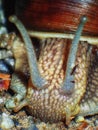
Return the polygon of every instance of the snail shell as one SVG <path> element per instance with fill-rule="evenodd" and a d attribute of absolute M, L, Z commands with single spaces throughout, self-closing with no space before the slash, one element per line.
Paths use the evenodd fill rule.
<path fill-rule="evenodd" d="M 43 31 L 52 31 L 65 32 L 65 31 L 68 33 L 75 31 L 79 23 L 81 16 L 86 15 L 88 18 L 88 22 L 85 26 L 83 33 L 85 34 L 85 33 L 89 35 L 98 35 L 98 14 L 98 9 L 97 11 L 98 5 L 98 1 L 90 0 L 92 1 L 72 0 L 53 0 L 55 1 L 49 0 L 51 1 L 45 0 L 31 0 L 27 1 L 21 0 L 17 0 L 16 3 L 16 13 L 17 15 L 22 21 L 27 28 L 32 29 Z"/>

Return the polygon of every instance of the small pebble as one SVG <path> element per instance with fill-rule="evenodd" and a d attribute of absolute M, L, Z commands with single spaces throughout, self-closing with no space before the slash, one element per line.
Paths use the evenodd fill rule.
<path fill-rule="evenodd" d="M 16 127 L 17 125 L 18 127 L 19 123 L 17 119 L 13 119 L 13 121 Z"/>
<path fill-rule="evenodd" d="M 78 118 L 77 116 L 75 120 L 77 122 L 75 123 L 79 123 L 84 121 L 84 117 L 82 116 L 78 116 Z"/>
<path fill-rule="evenodd" d="M 5 113 L 3 113 L 2 116 L 1 124 L 0 124 L 2 129 L 4 130 L 8 130 L 14 127 L 14 123 L 12 119 Z"/>
<path fill-rule="evenodd" d="M 95 120 L 95 125 L 98 126 L 98 120 Z"/>
<path fill-rule="evenodd" d="M 4 100 L 0 98 L 0 104 L 4 102 Z"/>
<path fill-rule="evenodd" d="M 37 125 L 32 124 L 28 129 L 29 130 L 40 130 L 35 126 Z"/>

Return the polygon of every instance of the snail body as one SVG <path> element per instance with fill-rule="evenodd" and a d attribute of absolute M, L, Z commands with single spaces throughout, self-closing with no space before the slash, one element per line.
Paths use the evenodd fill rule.
<path fill-rule="evenodd" d="M 75 53 L 76 59 L 71 62 L 68 61 L 70 61 L 71 55 L 66 59 L 67 52 L 66 54 L 66 52 L 68 48 L 67 40 L 58 38 L 54 38 L 42 39 L 41 47 L 41 51 L 38 60 L 38 62 L 35 56 L 34 50 L 32 51 L 33 47 L 30 47 L 32 43 L 31 43 L 30 39 L 28 40 L 24 36 L 28 35 L 25 31 L 25 29 L 20 22 L 16 17 L 11 17 L 10 20 L 14 23 L 16 23 L 16 25 L 19 29 L 22 28 L 21 33 L 24 32 L 24 34 L 22 34 L 24 41 L 29 43 L 25 43 L 25 48 L 24 45 L 22 47 L 25 49 L 22 49 L 25 55 L 24 59 L 21 51 L 20 53 L 16 59 L 16 63 L 15 72 L 12 76 L 11 87 L 11 89 L 17 93 L 18 94 L 11 99 L 7 101 L 6 106 L 8 109 L 12 109 L 16 111 L 20 110 L 22 107 L 26 106 L 29 113 L 34 116 L 46 122 L 48 121 L 53 122 L 62 121 L 66 121 L 66 124 L 69 124 L 71 119 L 80 112 L 82 116 L 86 112 L 82 110 L 82 105 L 81 100 L 84 98 L 85 105 L 87 103 L 85 100 L 84 93 L 88 94 L 90 92 L 89 91 L 86 93 L 87 83 L 87 79 L 89 71 L 90 60 L 90 56 L 92 53 L 92 46 L 90 45 L 86 42 L 79 42 L 80 33 L 76 33 L 76 38 L 75 36 L 74 41 L 77 41 L 76 47 L 78 47 L 76 52 L 75 50 Z M 26 74 L 23 79 L 22 80 L 20 75 L 21 73 L 16 73 L 20 71 L 22 72 L 22 75 L 27 73 L 25 72 L 27 67 L 29 70 L 30 76 L 29 83 L 25 82 Z M 90 106 L 85 115 L 89 115 L 89 111 L 93 114 L 94 114 L 98 113 L 98 110 L 92 111 Z M 96 98 L 96 102 L 94 99 L 93 103 L 98 103 L 98 99 L 97 95 L 93 95 L 93 98 Z M 71 87 L 66 85 L 66 83 L 71 82 L 72 86 Z M 69 79 L 65 78 L 66 71 L 68 73 Z M 69 72 L 66 67 L 72 67 L 70 72 Z M 75 46 L 72 41 L 72 43 L 70 48 Z M 14 54 L 18 52 L 17 48 L 15 53 L 15 48 L 14 47 Z M 73 76 L 75 80 L 71 80 L 71 76 Z M 33 57 L 34 61 L 29 60 Z M 28 84 L 28 88 L 26 91 L 26 89 L 27 84 Z M 28 65 L 26 62 L 28 59 Z M 17 62 L 18 60 L 22 62 Z M 97 104 L 95 106 L 97 109 Z M 18 45 L 17 43 L 16 46 Z M 22 99 L 25 98 L 24 100 Z M 68 65 L 69 62 L 69 66 Z"/>
<path fill-rule="evenodd" d="M 73 117 L 80 111 L 79 104 L 79 103 L 81 99 L 84 94 L 86 86 L 87 78 L 87 72 L 88 68 L 86 59 L 87 60 L 88 59 L 87 55 L 87 43 L 85 46 L 85 43 L 80 44 L 78 49 L 82 51 L 77 53 L 76 65 L 78 65 L 74 73 L 75 73 L 75 86 L 72 93 L 67 93 L 63 94 L 63 92 L 60 92 L 61 87 L 64 80 L 64 74 L 65 72 L 63 66 L 64 62 L 64 52 L 67 48 L 67 41 L 63 41 L 63 39 L 48 39 L 44 42 L 46 43 L 47 41 L 47 45 L 41 50 L 43 51 L 39 58 L 39 63 L 40 71 L 44 78 L 48 80 L 49 84 L 48 84 L 47 88 L 40 90 L 33 90 L 32 95 L 30 98 L 31 103 L 27 105 L 27 109 L 29 113 L 38 118 L 46 122 L 49 121 L 51 122 L 64 121 L 66 120 L 66 124 L 68 124 Z M 29 92 L 31 89 L 31 82 L 29 85 L 30 89 Z M 49 50 L 50 47 L 51 49 L 51 51 L 47 51 Z M 50 64 L 49 66 L 49 63 L 53 63 L 55 64 Z M 86 57 L 84 60 L 83 57 Z M 81 61 L 82 59 L 82 63 L 80 63 Z M 52 59 L 53 54 L 54 56 Z M 55 54 L 52 53 L 54 53 L 55 50 Z M 48 52 L 47 54 L 45 53 Z M 49 70 L 47 69 L 50 68 Z M 50 44 L 49 42 L 50 40 Z M 83 69 L 82 67 L 83 65 Z"/>
<path fill-rule="evenodd" d="M 98 92 L 98 87 L 97 83 L 98 85 L 97 78 L 97 72 L 98 74 L 97 67 L 97 60 L 98 58 L 97 51 L 93 54 L 91 54 L 90 59 L 90 63 L 88 75 L 87 78 L 88 76 L 87 88 L 86 86 L 86 91 L 82 100 L 81 103 L 80 108 L 81 106 L 81 110 L 79 115 L 85 116 L 89 115 L 93 115 L 93 113 L 98 114 L 98 94 L 97 96 Z"/>

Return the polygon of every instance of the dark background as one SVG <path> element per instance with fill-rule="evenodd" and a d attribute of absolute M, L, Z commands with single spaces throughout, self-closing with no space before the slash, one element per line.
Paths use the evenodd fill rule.
<path fill-rule="evenodd" d="M 11 15 L 15 14 L 15 6 L 16 0 L 2 0 L 2 6 L 3 8 L 6 21 L 6 23 L 5 23 L 7 27 L 9 32 L 13 30 L 15 29 L 13 28 L 15 28 L 13 24 L 8 21 L 8 17 Z"/>

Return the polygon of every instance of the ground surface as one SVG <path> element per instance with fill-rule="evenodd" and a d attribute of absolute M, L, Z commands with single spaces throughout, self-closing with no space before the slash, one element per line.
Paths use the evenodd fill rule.
<path fill-rule="evenodd" d="M 98 130 L 98 115 L 97 115 L 90 117 L 86 117 L 84 121 L 80 122 L 76 119 L 72 120 L 69 126 L 68 127 L 64 124 L 66 123 L 61 122 L 52 124 L 41 122 L 40 120 L 36 119 L 35 118 L 31 116 L 26 113 L 25 109 L 23 109 L 16 113 L 12 112 L 9 111 L 5 108 L 4 103 L 6 100 L 6 99 L 10 97 L 9 93 L 7 92 L 0 92 L 0 130 L 5 130 L 5 128 L 2 128 L 1 124 L 3 119 L 2 120 L 3 116 L 2 118 L 3 113 L 7 114 L 9 118 L 13 121 L 14 124 L 12 128 L 9 129 L 14 130 Z"/>

